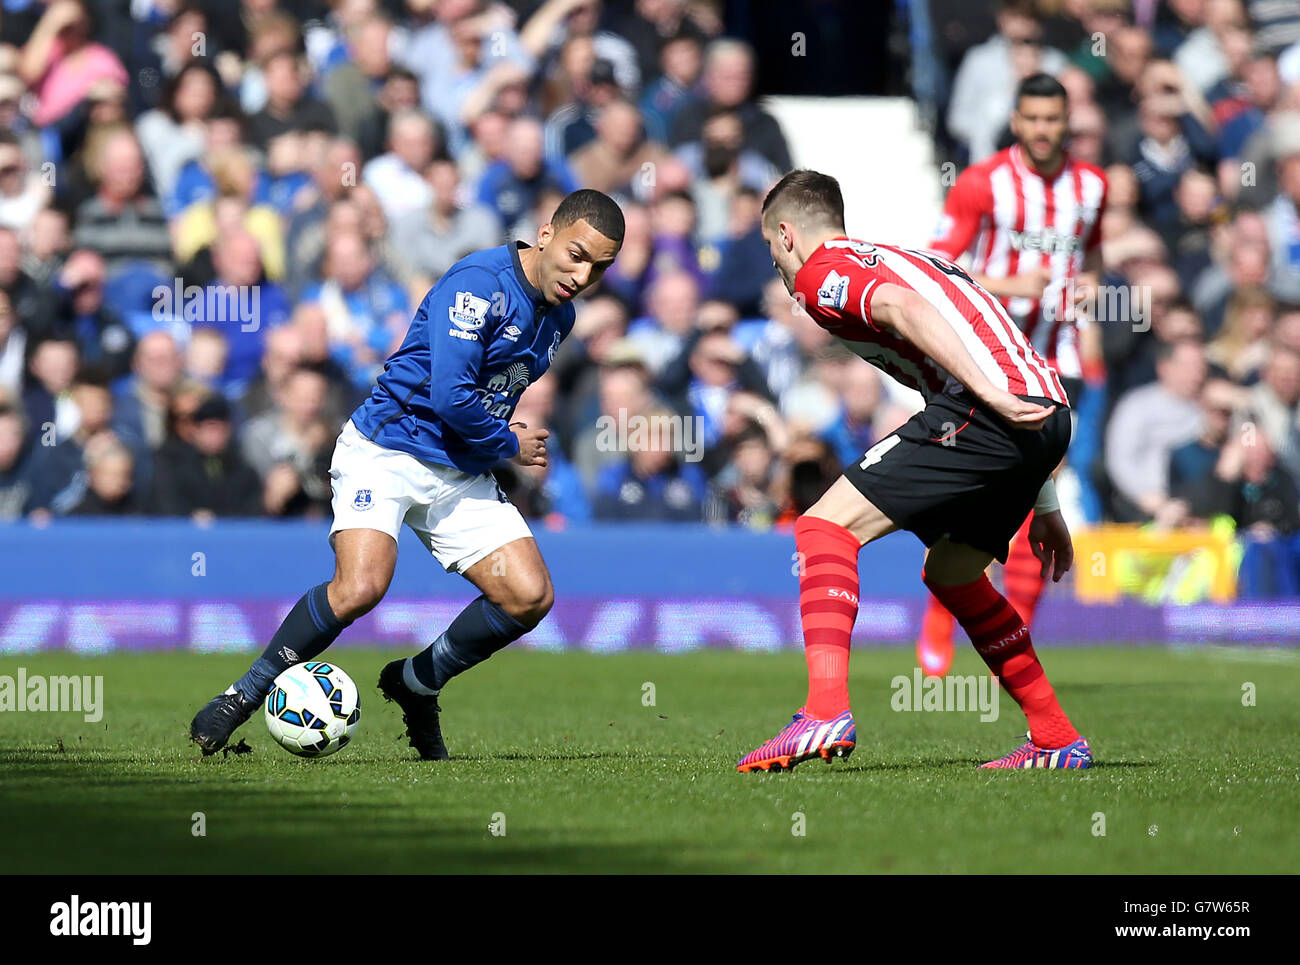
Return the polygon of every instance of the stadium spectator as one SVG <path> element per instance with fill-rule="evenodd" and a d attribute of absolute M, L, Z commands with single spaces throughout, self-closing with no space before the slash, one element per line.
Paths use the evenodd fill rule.
<path fill-rule="evenodd" d="M 242 450 L 246 460 L 263 479 L 263 507 L 270 516 L 322 515 L 327 513 L 330 499 L 329 464 L 339 425 L 329 423 L 327 413 L 329 382 L 325 375 L 305 367 L 297 367 L 284 375 L 276 392 L 274 407 L 249 420 L 242 429 Z"/>
<path fill-rule="evenodd" d="M 184 375 L 186 379 L 200 384 L 213 391 L 221 391 L 223 376 L 227 368 L 230 352 L 230 344 L 225 334 L 213 325 L 193 329 L 186 345 L 184 356 Z"/>
<path fill-rule="evenodd" d="M 1166 527 L 1178 526 L 1188 517 L 1188 503 L 1169 495 L 1169 461 L 1172 451 L 1201 434 L 1202 411 L 1198 401 L 1207 374 L 1203 349 L 1195 341 L 1185 340 L 1161 346 L 1156 367 L 1158 381 L 1132 390 L 1119 400 L 1107 430 L 1105 444 L 1106 467 L 1116 491 L 1114 502 L 1115 517 L 1123 521 L 1149 518 Z"/>
<path fill-rule="evenodd" d="M 1166 229 L 1177 220 L 1174 192 L 1183 174 L 1197 164 L 1212 165 L 1217 162 L 1217 146 L 1196 112 L 1186 81 L 1174 66 L 1165 61 L 1152 64 L 1144 77 L 1145 92 L 1138 107 L 1140 137 L 1128 158 L 1140 185 L 1139 209 L 1157 229 Z"/>
<path fill-rule="evenodd" d="M 552 70 L 543 104 L 546 111 L 544 134 L 546 156 L 557 159 L 565 157 L 589 143 L 595 136 L 596 115 L 607 105 L 623 95 L 615 79 L 613 64 L 606 60 L 597 60 L 592 39 L 588 36 L 572 36 L 563 44 L 556 67 Z"/>
<path fill-rule="evenodd" d="M 68 399 L 75 410 L 76 428 L 66 436 L 47 435 L 43 428 L 31 459 L 31 490 L 28 509 L 44 509 L 60 515 L 70 512 L 86 494 L 86 456 L 94 442 L 106 439 L 129 447 L 128 452 L 135 458 L 148 459 L 142 440 L 128 436 L 122 428 L 114 425 L 112 395 L 105 380 L 98 376 L 82 374 L 68 392 Z"/>
<path fill-rule="evenodd" d="M 337 203 L 354 194 L 362 166 L 362 155 L 355 143 L 342 139 L 334 139 L 322 145 L 310 166 L 312 182 L 300 195 L 298 208 L 289 218 L 286 229 L 286 287 L 291 295 L 298 297 L 306 286 L 318 279 L 330 228 L 329 221 Z M 361 230 L 362 218 L 360 205 L 354 204 L 339 208 L 340 214 L 351 218 L 351 230 Z"/>
<path fill-rule="evenodd" d="M 1277 155 L 1278 193 L 1267 212 L 1268 241 L 1272 254 L 1270 288 L 1279 299 L 1289 301 L 1300 301 L 1300 201 L 1300 122 L 1280 127 L 1278 131 Z"/>
<path fill-rule="evenodd" d="M 738 113 L 744 132 L 743 147 L 756 152 L 781 172 L 792 168 L 790 152 L 784 135 L 775 119 L 759 107 L 753 96 L 754 76 L 754 56 L 752 48 L 738 40 L 724 38 L 711 41 L 705 51 L 702 81 L 704 97 L 684 104 L 674 120 L 670 143 L 675 148 L 701 139 L 706 120 L 720 108 Z"/>
<path fill-rule="evenodd" d="M 65 337 L 77 341 L 82 364 L 100 367 L 112 377 L 124 375 L 129 369 L 136 340 L 122 318 L 105 303 L 106 266 L 103 259 L 95 250 L 80 248 L 70 254 L 52 286 L 53 297 L 48 302 L 48 317 L 27 327 L 35 337 Z"/>
<path fill-rule="evenodd" d="M 24 378 L 25 358 L 27 334 L 24 328 L 17 324 L 17 319 L 7 294 L 0 288 L 0 398 L 11 402 L 20 397 Z"/>
<path fill-rule="evenodd" d="M 1232 517 L 1244 542 L 1238 582 L 1238 593 L 1240 597 L 1273 599 L 1300 595 L 1300 486 L 1295 476 L 1280 464 L 1267 438 L 1255 439 L 1251 445 L 1239 438 L 1228 440 L 1215 471 L 1212 501 L 1212 510 Z"/>
<path fill-rule="evenodd" d="M 1224 46 L 1224 36 L 1247 25 L 1245 12 L 1239 0 L 1206 0 L 1204 7 L 1204 19 L 1199 26 L 1189 32 L 1174 54 L 1174 61 L 1182 72 L 1202 91 L 1207 91 L 1229 74 L 1230 68 Z"/>
<path fill-rule="evenodd" d="M 146 159 L 154 188 L 159 199 L 171 197 L 181 170 L 203 152 L 205 145 L 205 123 L 212 113 L 222 93 L 221 80 L 214 67 L 203 61 L 196 61 L 187 65 L 167 81 L 160 106 L 141 115 L 134 126 Z"/>
<path fill-rule="evenodd" d="M 412 211 L 394 222 L 391 233 L 395 252 L 426 290 L 458 260 L 472 252 L 498 244 L 502 230 L 496 215 L 490 208 L 478 202 L 462 205 L 460 175 L 455 162 L 448 159 L 437 159 L 426 167 L 425 175 L 432 200 L 420 209 Z"/>
<path fill-rule="evenodd" d="M 1239 410 L 1244 400 L 1243 391 L 1228 380 L 1209 378 L 1202 390 L 1200 401 L 1202 413 L 1200 436 L 1171 451 L 1169 466 L 1169 491 L 1171 496 L 1188 502 L 1190 516 L 1205 520 L 1221 511 L 1212 504 L 1209 489 L 1225 445 L 1228 441 L 1234 413 Z"/>
<path fill-rule="evenodd" d="M 701 39 L 689 31 L 668 36 L 663 40 L 658 57 L 658 76 L 643 89 L 639 105 L 649 137 L 661 143 L 668 142 L 679 114 L 684 107 L 699 100 L 703 95 L 699 82 L 703 63 Z M 654 77 L 654 66 L 642 61 L 643 76 Z"/>
<path fill-rule="evenodd" d="M 611 466 L 622 463 L 626 457 L 616 446 L 609 444 L 608 427 L 624 423 L 633 417 L 645 415 L 655 403 L 650 375 L 636 347 L 625 340 L 621 340 L 610 347 L 600 367 L 597 388 L 598 410 L 588 423 L 577 425 L 578 431 L 571 448 L 572 461 L 587 486 L 593 491 L 598 476 Z"/>
<path fill-rule="evenodd" d="M 177 438 L 158 458 L 152 486 L 151 510 L 158 515 L 188 516 L 198 521 L 209 521 L 215 518 L 259 515 L 262 510 L 262 486 L 257 474 L 243 458 L 234 442 L 229 404 L 220 395 L 210 395 L 178 424 L 186 438 Z"/>
<path fill-rule="evenodd" d="M 217 196 L 217 185 L 212 169 L 212 161 L 227 156 L 243 146 L 243 119 L 235 109 L 218 105 L 212 111 L 202 126 L 202 148 L 197 156 L 183 163 L 177 173 L 171 191 L 160 196 L 166 215 L 174 217 L 194 203 L 211 200 Z"/>
<path fill-rule="evenodd" d="M 182 375 L 182 356 L 171 333 L 160 330 L 143 335 L 136 346 L 132 362 L 132 374 L 115 396 L 116 423 L 156 451 L 160 449 L 166 439 L 168 414 L 171 396 L 178 386 Z"/>
<path fill-rule="evenodd" d="M 22 273 L 33 282 L 37 290 L 48 288 L 62 267 L 71 244 L 71 238 L 67 213 L 57 208 L 43 208 L 33 217 L 24 237 L 26 248 L 21 263 Z"/>
<path fill-rule="evenodd" d="M 685 343 L 682 351 L 690 374 L 683 391 L 671 397 L 679 411 L 695 420 L 700 429 L 704 445 L 711 447 L 721 439 L 724 418 L 731 395 L 743 388 L 753 392 L 765 392 L 761 375 L 753 363 L 745 359 L 741 349 L 724 329 L 713 328 L 700 331 Z M 666 395 L 669 388 L 660 379 Z M 664 375 L 672 376 L 671 368 Z"/>
<path fill-rule="evenodd" d="M 556 398 L 549 407 L 548 420 L 555 427 L 567 454 L 572 455 L 574 441 L 580 428 L 593 423 L 600 413 L 599 386 L 601 367 L 608 359 L 611 349 L 616 345 L 628 346 L 622 340 L 627 328 L 627 313 L 621 302 L 609 294 L 596 294 L 584 299 L 577 309 L 574 326 L 569 337 L 562 345 L 547 375 L 546 381 L 555 387 Z"/>
<path fill-rule="evenodd" d="M 781 512 L 782 497 L 779 491 L 776 457 L 770 446 L 767 436 L 760 428 L 750 427 L 729 444 L 730 458 L 710 487 L 710 504 L 706 512 L 710 521 L 735 523 L 751 529 L 764 530 L 771 528 Z"/>
<path fill-rule="evenodd" d="M 33 327 L 39 330 L 48 323 L 51 312 L 49 291 L 24 270 L 21 241 L 17 233 L 11 229 L 0 227 L 0 290 L 7 296 L 9 305 L 15 316 L 16 324 L 23 327 Z"/>
<path fill-rule="evenodd" d="M 1265 128 L 1268 114 L 1278 105 L 1282 89 L 1275 58 L 1265 53 L 1251 53 L 1251 38 L 1242 31 L 1238 36 L 1245 42 L 1245 54 L 1239 67 L 1235 68 L 1233 81 L 1226 85 L 1225 95 L 1214 103 L 1218 132 L 1218 153 L 1229 172 L 1240 175 L 1239 162 L 1250 139 Z M 1237 164 L 1237 171 L 1230 170 Z"/>
<path fill-rule="evenodd" d="M 846 367 L 844 384 L 842 388 L 842 413 L 825 437 L 842 466 L 861 459 L 863 454 L 872 447 L 881 435 L 875 423 L 882 410 L 883 391 L 877 370 L 870 366 L 853 365 Z"/>
<path fill-rule="evenodd" d="M 1300 353 L 1275 345 L 1262 370 L 1260 381 L 1250 389 L 1243 416 L 1252 423 L 1254 431 L 1267 442 L 1278 461 L 1294 478 L 1300 479 Z"/>
<path fill-rule="evenodd" d="M 543 156 L 543 134 L 541 124 L 532 118 L 520 117 L 511 122 L 506 132 L 504 158 L 491 164 L 483 173 L 478 193 L 478 200 L 495 211 L 510 237 L 518 237 L 517 226 L 535 204 L 544 189 L 551 188 L 563 195 L 575 190 L 578 186 L 566 164 Z"/>
<path fill-rule="evenodd" d="M 1269 336 L 1272 331 L 1275 317 L 1275 303 L 1267 291 L 1259 287 L 1243 287 L 1235 290 L 1229 299 L 1222 328 L 1207 347 L 1207 359 L 1213 364 L 1225 370 L 1234 382 L 1243 384 L 1253 381 L 1270 354 Z"/>
<path fill-rule="evenodd" d="M 80 499 L 67 513 L 73 516 L 130 516 L 139 514 L 142 507 L 134 480 L 134 460 L 130 449 L 112 438 L 99 438 L 87 446 L 85 456 L 86 489 Z"/>
<path fill-rule="evenodd" d="M 96 185 L 96 194 L 82 203 L 76 211 L 74 238 L 77 246 L 91 249 L 103 257 L 111 274 L 138 260 L 148 262 L 162 274 L 170 274 L 172 254 L 166 221 L 159 203 L 146 189 L 146 172 L 144 158 L 135 136 L 129 128 L 123 127 L 105 134 L 93 152 L 88 147 L 87 170 Z"/>
<path fill-rule="evenodd" d="M 678 158 L 688 169 L 692 178 L 691 193 L 699 216 L 694 237 L 705 243 L 717 243 L 724 239 L 731 220 L 732 203 L 742 188 L 764 194 L 779 177 L 779 172 L 758 153 L 743 147 L 744 131 L 740 114 L 731 108 L 715 108 L 705 120 L 700 140 L 682 145 L 676 152 Z"/>
<path fill-rule="evenodd" d="M 1107 118 L 1107 125 L 1113 131 L 1111 144 L 1126 145 L 1136 128 L 1136 112 L 1133 105 L 1139 98 L 1138 89 L 1152 56 L 1152 43 L 1150 34 L 1140 27 L 1125 25 L 1105 32 L 1103 70 L 1096 80 L 1094 97 L 1096 104 Z M 1115 21 L 1109 19 L 1099 26 L 1103 31 Z M 1095 31 L 1088 39 L 1097 36 Z"/>
<path fill-rule="evenodd" d="M 699 251 L 696 245 L 697 212 L 693 198 L 687 190 L 668 190 L 660 183 L 660 195 L 650 208 L 650 218 L 652 254 L 643 282 L 647 290 L 653 289 L 659 277 L 664 274 L 682 272 L 690 274 L 701 291 L 707 281 L 699 260 Z M 660 174 L 670 165 L 666 161 L 660 168 Z"/>
<path fill-rule="evenodd" d="M 459 152 L 466 138 L 465 126 L 472 118 L 467 116 L 466 103 L 476 92 L 487 101 L 509 71 L 520 71 L 531 64 L 531 57 L 522 47 L 518 36 L 499 8 L 483 9 L 486 5 L 469 0 L 435 4 L 435 20 L 414 31 L 407 44 L 402 63 L 420 78 L 422 107 L 444 127 L 451 150 Z"/>
<path fill-rule="evenodd" d="M 623 247 L 602 280 L 602 290 L 617 297 L 629 312 L 639 317 L 644 312 L 646 284 L 654 252 L 649 213 L 645 206 L 633 202 L 624 206 L 625 228 Z"/>
<path fill-rule="evenodd" d="M 1108 123 L 1105 113 L 1093 102 L 1071 102 L 1069 118 L 1069 140 L 1071 157 L 1104 167 L 1108 157 L 1106 142 Z"/>
<path fill-rule="evenodd" d="M 20 52 L 16 66 L 18 75 L 32 90 L 38 102 L 31 119 L 39 127 L 56 124 L 81 103 L 96 84 L 102 81 L 110 81 L 123 86 L 128 82 L 127 71 L 115 53 L 106 46 L 95 41 L 97 24 L 89 3 L 82 0 L 55 0 L 49 4 L 33 32 Z"/>
<path fill-rule="evenodd" d="M 1207 318 L 1215 320 L 1215 331 L 1221 330 L 1226 308 L 1233 291 L 1268 285 L 1273 294 L 1278 295 L 1276 287 L 1271 282 L 1269 229 L 1260 213 L 1245 211 L 1237 214 L 1232 223 L 1212 238 L 1209 265 L 1201 271 L 1187 291 L 1196 309 Z"/>
<path fill-rule="evenodd" d="M 0 130 L 0 226 L 20 233 L 27 228 L 40 211 L 50 203 L 52 193 L 49 184 L 38 171 L 31 169 L 18 136 L 9 129 Z"/>
<path fill-rule="evenodd" d="M 749 356 L 762 372 L 769 394 L 780 402 L 803 376 L 815 353 L 831 341 L 829 334 L 801 311 L 779 278 L 773 277 L 766 280 L 762 289 L 764 320 L 757 322 L 741 323 L 735 335 L 747 349 Z"/>
<path fill-rule="evenodd" d="M 22 398 L 30 439 L 39 439 L 43 445 L 51 446 L 73 435 L 80 423 L 80 414 L 70 395 L 79 365 L 79 355 L 76 342 L 69 337 L 52 337 L 41 340 L 28 348 L 28 374 Z"/>
<path fill-rule="evenodd" d="M 731 194 L 725 237 L 718 241 L 718 265 L 708 279 L 710 297 L 732 304 L 743 318 L 754 319 L 763 313 L 764 285 L 768 280 L 766 269 L 770 261 L 770 252 L 762 237 L 760 215 L 763 192 L 741 187 Z"/>
<path fill-rule="evenodd" d="M 657 374 L 681 354 L 688 336 L 694 331 L 699 305 L 699 287 L 694 277 L 685 271 L 677 271 L 659 276 L 649 290 L 647 315 L 632 322 L 628 329 L 628 338 L 637 348 L 651 372 Z"/>
<path fill-rule="evenodd" d="M 208 328 L 220 332 L 229 346 L 227 361 L 220 377 L 222 391 L 234 394 L 241 392 L 256 370 L 266 334 L 269 330 L 288 321 L 290 310 L 288 300 L 280 287 L 267 280 L 263 266 L 261 247 L 254 236 L 242 231 L 238 223 L 227 227 L 212 246 L 212 259 L 215 277 L 202 293 L 203 303 L 195 325 L 196 329 Z"/>
<path fill-rule="evenodd" d="M 0 521 L 8 521 L 20 518 L 26 510 L 31 490 L 30 475 L 31 446 L 26 433 L 22 411 L 0 393 Z"/>
<path fill-rule="evenodd" d="M 387 121 L 391 110 L 413 109 L 418 103 L 418 80 L 408 71 L 395 72 L 390 52 L 394 45 L 394 30 L 392 22 L 380 12 L 360 16 L 345 27 L 342 47 L 336 60 L 323 75 L 323 96 L 335 119 L 341 136 L 360 144 L 378 127 L 381 142 L 391 128 Z M 369 141 L 367 156 L 379 154 L 379 144 Z M 409 78 L 409 89 L 403 97 L 402 77 Z"/>
<path fill-rule="evenodd" d="M 569 156 L 569 165 L 578 183 L 603 192 L 630 195 L 644 201 L 650 197 L 655 183 L 654 170 L 665 154 L 662 146 L 645 138 L 640 113 L 632 103 L 621 98 L 612 100 L 600 110 L 595 124 L 596 137 Z"/>
<path fill-rule="evenodd" d="M 235 148 L 208 159 L 215 192 L 212 198 L 193 202 L 173 220 L 174 251 L 190 279 L 208 270 L 213 260 L 213 248 L 224 235 L 231 233 L 246 233 L 256 239 L 260 260 L 269 279 L 279 281 L 285 274 L 285 249 L 283 220 L 272 204 L 255 200 L 260 176 L 253 153 L 245 148 Z"/>
<path fill-rule="evenodd" d="M 594 515 L 598 520 L 621 521 L 697 522 L 703 520 L 704 504 L 707 497 L 706 478 L 697 463 L 687 461 L 680 434 L 674 427 L 682 425 L 681 418 L 662 406 L 652 406 L 640 414 L 648 428 L 633 447 L 630 440 L 638 438 L 629 434 L 629 451 L 626 456 L 601 470 L 595 486 Z"/>
<path fill-rule="evenodd" d="M 437 142 L 433 123 L 415 108 L 393 114 L 390 121 L 388 137 L 388 152 L 368 161 L 362 173 L 362 179 L 376 194 L 388 220 L 394 221 L 410 213 L 427 208 L 432 199 L 432 190 L 423 174 L 436 153 Z"/>
<path fill-rule="evenodd" d="M 312 97 L 304 81 L 304 66 L 293 52 L 286 50 L 271 55 L 263 65 L 266 88 L 266 105 L 248 118 L 247 133 L 252 144 L 265 151 L 271 149 L 273 140 L 287 133 L 305 130 L 317 130 L 335 134 L 336 126 L 330 107 Z"/>
<path fill-rule="evenodd" d="M 326 317 L 331 345 L 331 354 L 358 388 L 364 388 L 372 381 L 383 361 L 400 341 L 410 320 L 406 295 L 402 288 L 375 264 L 367 243 L 359 233 L 349 232 L 330 236 L 326 255 L 324 278 L 320 284 L 310 286 L 303 292 L 303 301 L 320 304 Z"/>
<path fill-rule="evenodd" d="M 967 51 L 954 78 L 947 117 L 948 131 L 966 146 L 970 162 L 975 163 L 995 153 L 998 138 L 1012 112 L 1015 88 L 1021 79 L 1039 71 L 1056 76 L 1067 66 L 1067 59 L 1060 51 L 1041 46 L 1042 29 L 1031 0 L 999 0 L 997 14 L 997 34 Z M 789 160 L 767 155 L 781 171 L 790 168 Z"/>

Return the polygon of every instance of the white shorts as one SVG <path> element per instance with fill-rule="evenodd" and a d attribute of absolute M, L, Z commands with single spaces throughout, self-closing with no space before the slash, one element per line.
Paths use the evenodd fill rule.
<path fill-rule="evenodd" d="M 331 545 L 335 533 L 349 529 L 372 529 L 388 534 L 396 541 L 403 522 L 413 529 L 431 553 L 448 572 L 461 573 L 507 543 L 533 535 L 516 507 L 505 499 L 491 474 L 472 476 L 450 467 L 425 462 L 408 454 L 382 447 L 364 438 L 349 419 L 337 442 L 330 468 L 334 519 L 330 532 Z"/>

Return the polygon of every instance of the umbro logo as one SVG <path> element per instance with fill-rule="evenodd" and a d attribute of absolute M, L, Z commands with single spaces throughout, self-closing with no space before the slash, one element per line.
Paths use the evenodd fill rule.
<path fill-rule="evenodd" d="M 517 341 L 522 333 L 520 328 L 515 325 L 509 325 L 503 332 L 503 337 L 511 341 Z"/>

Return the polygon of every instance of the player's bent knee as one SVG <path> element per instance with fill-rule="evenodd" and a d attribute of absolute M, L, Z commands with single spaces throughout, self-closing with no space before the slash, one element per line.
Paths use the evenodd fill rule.
<path fill-rule="evenodd" d="M 509 597 L 500 604 L 512 618 L 530 628 L 536 626 L 550 611 L 554 603 L 554 591 L 550 579 L 544 576 L 537 579 L 530 579 L 510 588 Z"/>
<path fill-rule="evenodd" d="M 350 622 L 370 611 L 381 601 L 387 590 L 387 580 L 381 580 L 371 576 L 354 576 L 349 578 L 335 580 L 330 584 L 329 599 L 331 607 L 340 620 Z"/>

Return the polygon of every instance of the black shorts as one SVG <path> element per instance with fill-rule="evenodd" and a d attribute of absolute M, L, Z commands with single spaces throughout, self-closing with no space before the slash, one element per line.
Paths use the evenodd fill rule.
<path fill-rule="evenodd" d="M 1040 489 L 1064 457 L 1071 437 L 1070 409 L 1060 404 L 1040 430 L 1014 429 L 964 391 L 955 394 L 941 393 L 897 431 L 884 438 L 843 474 L 896 525 L 914 533 L 929 547 L 943 537 L 980 549 L 1005 562 L 1011 539 L 1032 510 Z M 1048 406 L 1052 400 L 1024 397 Z"/>

